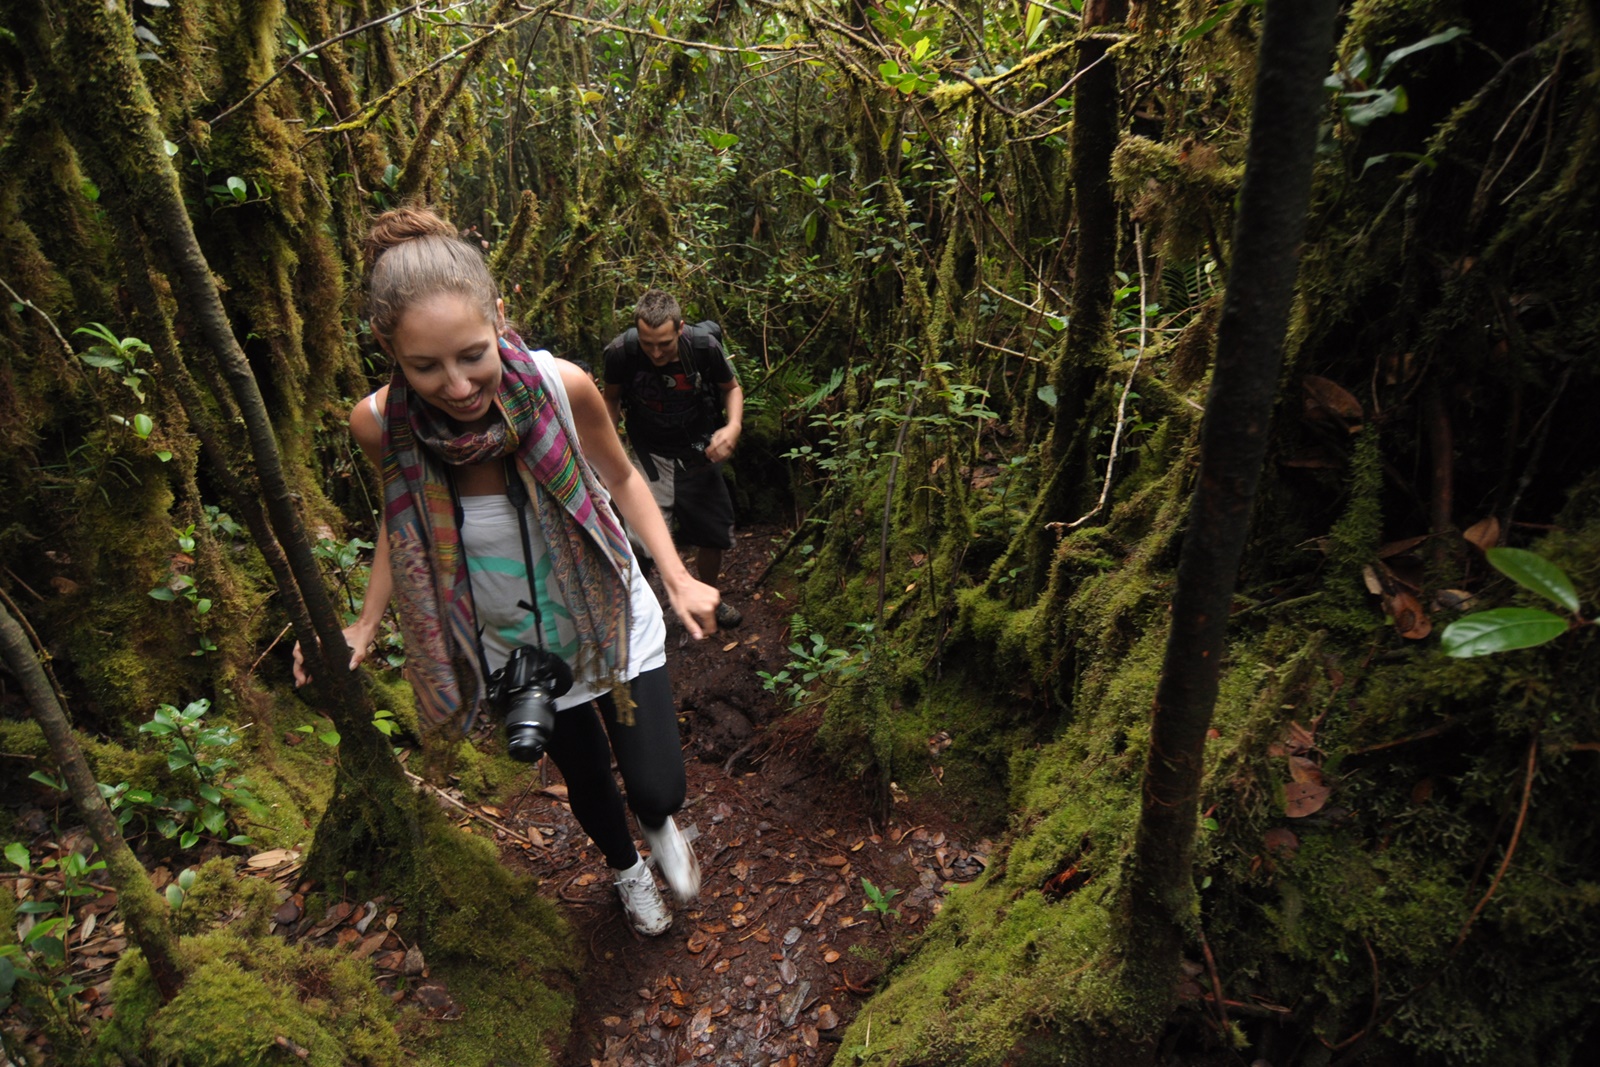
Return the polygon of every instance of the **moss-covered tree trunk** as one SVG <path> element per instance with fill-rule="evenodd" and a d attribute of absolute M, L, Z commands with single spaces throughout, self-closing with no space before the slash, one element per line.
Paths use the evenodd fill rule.
<path fill-rule="evenodd" d="M 74 736 L 70 723 L 21 626 L 4 605 L 0 603 L 0 657 L 18 681 L 67 784 L 68 790 L 101 854 L 130 936 L 144 955 L 162 999 L 170 1001 L 181 990 L 184 978 L 176 957 L 176 941 L 167 920 L 167 906 L 152 885 L 140 861 L 131 853 Z"/>
<path fill-rule="evenodd" d="M 336 797 L 322 820 L 309 867 L 313 874 L 338 875 L 356 869 L 388 884 L 413 883 L 422 870 L 416 799 L 384 736 L 371 725 L 374 710 L 358 676 L 347 669 L 350 654 L 337 611 L 327 591 L 290 486 L 279 445 L 254 374 L 234 334 L 210 268 L 198 243 L 135 52 L 132 21 L 122 6 L 81 0 L 66 5 L 68 17 L 50 72 L 52 94 L 72 109 L 68 128 L 111 209 L 111 222 L 120 229 L 135 227 L 160 238 L 185 298 L 180 305 L 224 382 L 242 423 L 241 453 L 250 456 L 254 478 L 240 479 L 262 497 L 272 534 L 283 551 L 292 584 L 281 591 L 288 602 L 305 604 L 295 632 L 304 647 L 317 650 L 317 682 L 342 739 Z M 161 270 L 160 262 L 129 265 L 134 270 Z M 135 239 L 122 247 L 140 247 Z"/>
<path fill-rule="evenodd" d="M 1119 137 L 1120 115 L 1119 72 L 1105 30 L 1127 18 L 1128 0 L 1089 0 L 1082 15 L 1068 172 L 1073 197 L 1072 236 L 1074 250 L 1068 326 L 1050 378 L 1057 396 L 1045 467 L 1050 473 L 1042 515 L 1045 522 L 1067 522 L 1076 517 L 1068 514 L 1088 473 L 1081 432 L 1084 415 L 1106 359 L 1115 285 L 1118 215 L 1111 182 L 1111 158 Z M 1036 592 L 1045 586 L 1054 536 L 1036 524 L 1029 568 Z"/>
<path fill-rule="evenodd" d="M 1234 255 L 1218 335 L 1216 366 L 1204 417 L 1198 482 L 1190 505 L 1171 613 L 1171 627 L 1155 701 L 1139 821 L 1126 891 L 1125 973 L 1147 1012 L 1149 1048 L 1172 1007 L 1183 939 L 1192 926 L 1195 902 L 1192 867 L 1206 736 L 1216 699 L 1230 608 L 1262 465 L 1308 209 L 1317 126 L 1326 103 L 1321 81 L 1329 60 L 1335 0 L 1273 0 L 1267 5 L 1244 180 L 1234 238 Z"/>

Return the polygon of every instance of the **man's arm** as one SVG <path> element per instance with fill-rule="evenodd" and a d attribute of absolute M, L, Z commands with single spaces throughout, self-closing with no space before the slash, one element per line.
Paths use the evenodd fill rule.
<path fill-rule="evenodd" d="M 620 427 L 622 416 L 621 406 L 622 398 L 622 386 L 618 384 L 606 383 L 603 394 L 606 408 L 609 414 L 613 427 Z"/>
<path fill-rule="evenodd" d="M 741 384 L 736 376 L 729 381 L 721 384 L 723 406 L 726 414 L 726 423 L 714 433 L 711 441 L 706 450 L 706 457 L 713 462 L 721 461 L 730 458 L 742 432 L 742 420 L 744 396 Z"/>

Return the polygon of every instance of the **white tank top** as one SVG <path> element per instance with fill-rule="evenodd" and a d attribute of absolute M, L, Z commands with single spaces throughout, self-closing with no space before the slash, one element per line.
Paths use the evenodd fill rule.
<path fill-rule="evenodd" d="M 528 598 L 529 585 L 517 511 L 503 494 L 462 497 L 461 540 L 468 568 L 484 652 L 491 672 L 500 669 L 517 645 L 541 643 L 532 612 L 517 605 Z M 579 662 L 577 634 L 553 577 L 539 523 L 529 508 L 528 525 L 544 646 L 574 666 Z M 629 568 L 631 611 L 627 680 L 665 664 L 665 625 L 661 607 L 636 562 Z M 610 678 L 577 676 L 570 691 L 555 701 L 558 711 L 581 705 L 611 690 Z M 569 427 L 573 425 L 569 401 L 553 358 L 545 351 L 531 353 Z M 373 393 L 368 401 L 380 427 L 385 422 Z"/>

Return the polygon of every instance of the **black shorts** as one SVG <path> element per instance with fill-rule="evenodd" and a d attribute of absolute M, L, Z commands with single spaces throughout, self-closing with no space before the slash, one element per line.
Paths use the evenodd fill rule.
<path fill-rule="evenodd" d="M 724 550 L 731 548 L 734 516 L 731 498 L 723 472 L 723 463 L 694 462 L 690 464 L 652 455 L 648 461 L 655 469 L 656 477 L 650 480 L 648 467 L 638 464 L 650 486 L 652 495 L 671 528 L 676 519 L 676 540 L 683 545 Z"/>

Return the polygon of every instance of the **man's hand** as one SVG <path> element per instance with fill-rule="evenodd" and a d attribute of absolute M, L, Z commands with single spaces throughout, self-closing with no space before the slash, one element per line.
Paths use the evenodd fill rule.
<path fill-rule="evenodd" d="M 707 459 L 713 462 L 720 462 L 731 457 L 740 435 L 740 428 L 730 424 L 722 427 L 713 434 L 710 442 L 707 446 L 705 453 Z"/>

